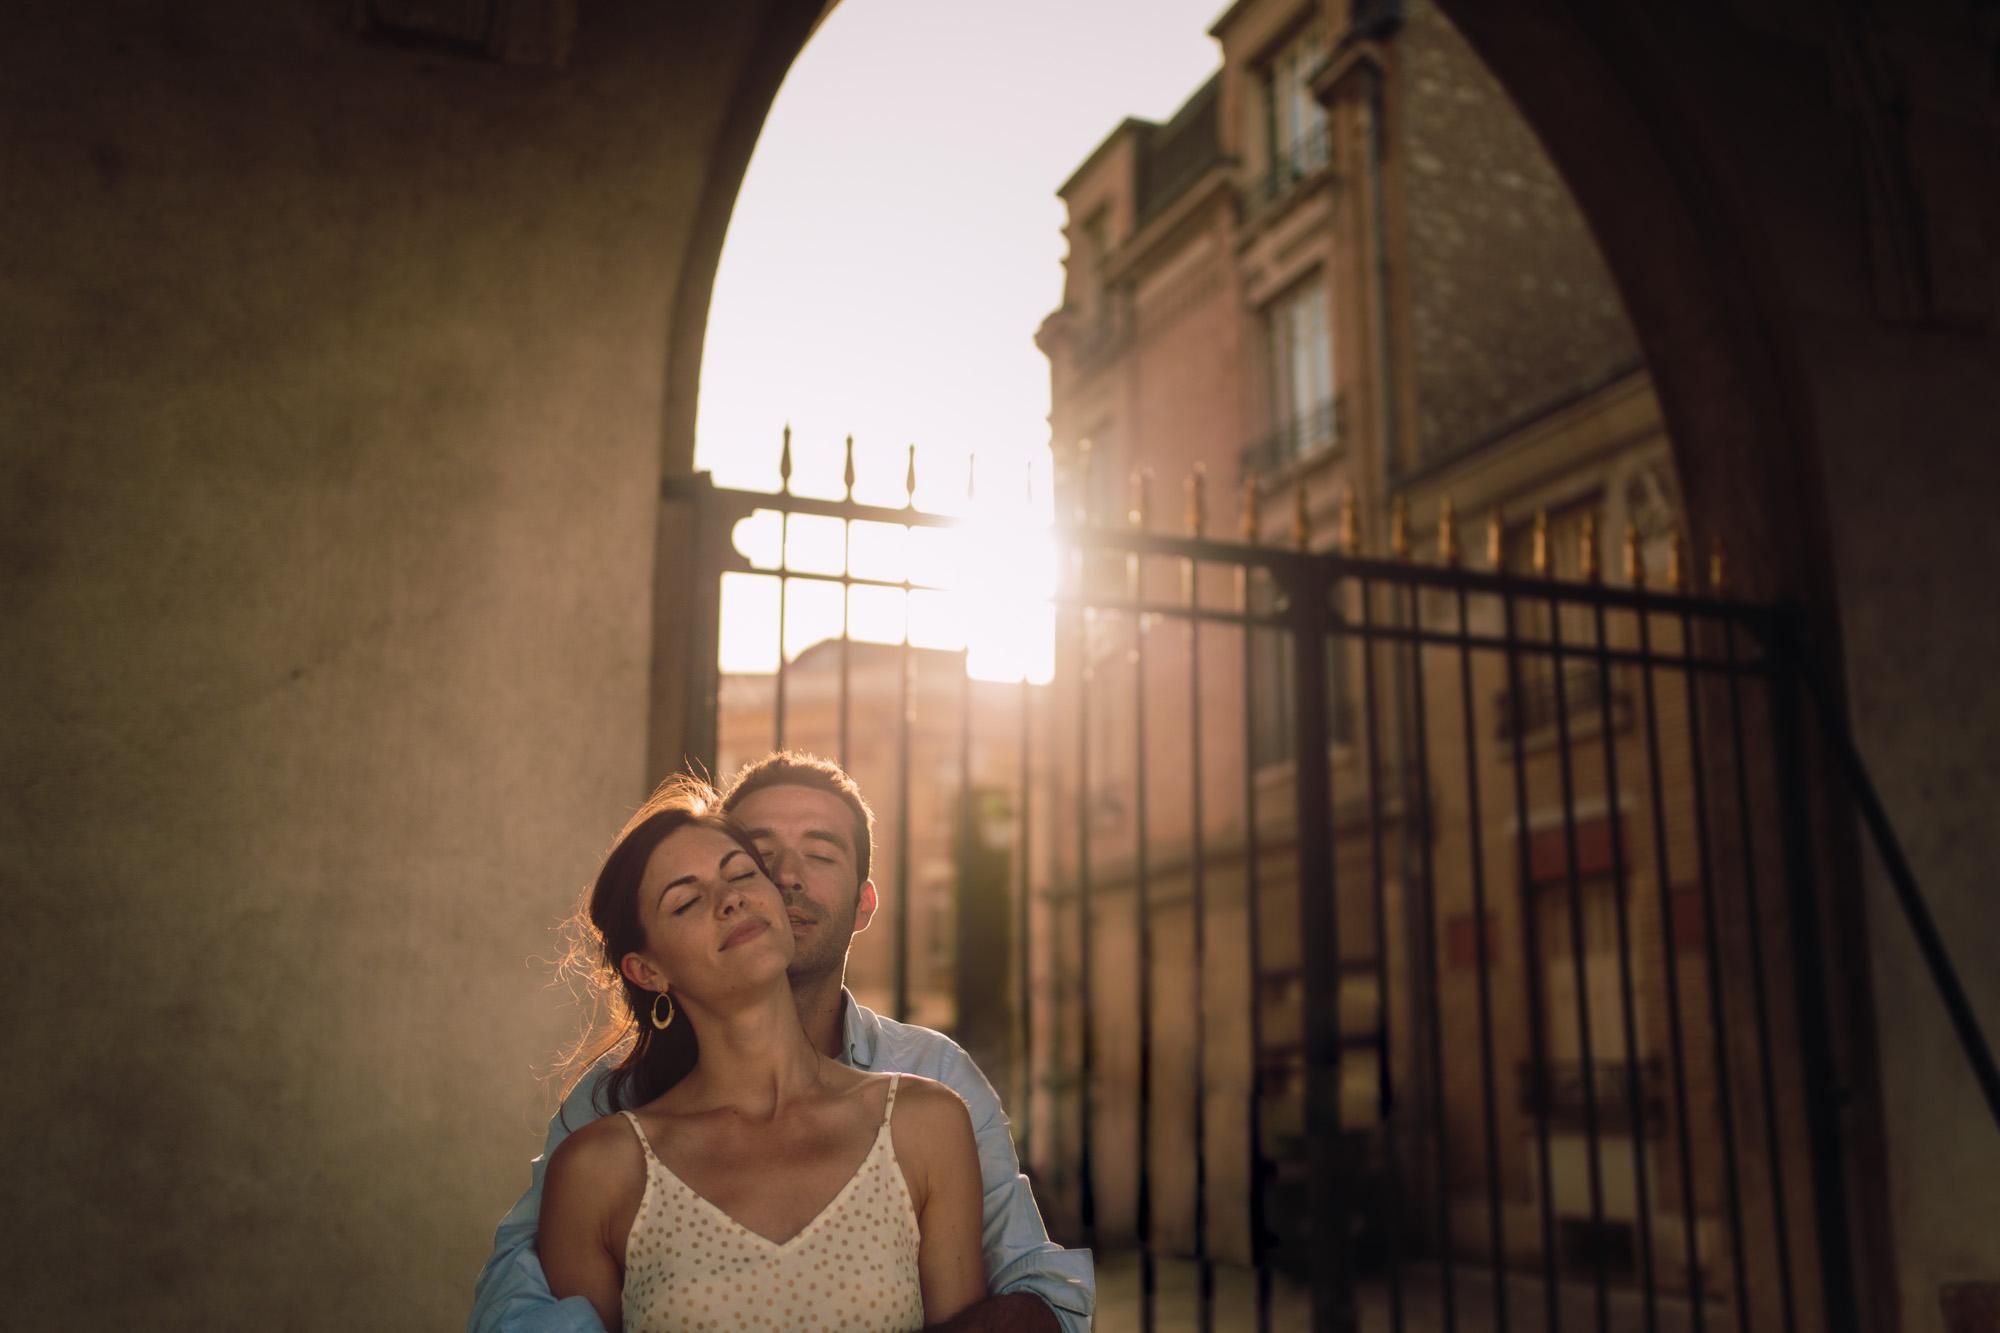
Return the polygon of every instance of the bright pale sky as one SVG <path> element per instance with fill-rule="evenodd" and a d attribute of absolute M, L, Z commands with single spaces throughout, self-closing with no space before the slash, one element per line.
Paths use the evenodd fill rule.
<path fill-rule="evenodd" d="M 906 445 L 918 445 L 919 508 L 962 512 L 969 454 L 977 454 L 976 528 L 918 552 L 909 567 L 953 590 L 907 607 L 911 640 L 921 646 L 958 648 L 972 619 L 971 670 L 984 678 L 1045 678 L 1053 557 L 1045 537 L 1029 535 L 1047 516 L 1049 378 L 1032 333 L 1061 298 L 1063 212 L 1053 191 L 1126 115 L 1164 121 L 1220 63 L 1208 29 L 1221 0 L 843 0 L 802 53 L 774 102 L 734 212 L 711 305 L 699 403 L 696 462 L 723 486 L 775 490 L 782 427 L 794 426 L 795 491 L 839 496 L 845 434 L 856 437 L 859 500 L 901 505 Z M 734 575 L 726 581 L 722 657 L 725 671 L 770 670 L 776 661 L 776 580 Z M 840 629 L 839 591 L 793 581 L 786 596 L 787 658 Z M 905 614 L 901 593 L 859 591 L 848 612 L 855 637 L 899 642 Z M 903 578 L 903 528 L 852 534 L 856 574 Z M 792 564 L 837 570 L 841 557 L 839 524 L 792 520 Z M 760 564 L 774 563 L 779 536 L 773 514 L 738 532 L 739 546 Z"/>

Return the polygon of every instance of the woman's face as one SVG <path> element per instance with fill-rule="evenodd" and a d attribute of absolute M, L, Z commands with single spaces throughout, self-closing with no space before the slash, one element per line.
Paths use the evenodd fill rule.
<path fill-rule="evenodd" d="M 620 964 L 628 979 L 652 991 L 665 987 L 694 999 L 716 998 L 782 978 L 796 948 L 780 893 L 750 853 L 725 832 L 701 826 L 688 826 L 666 837 L 652 852 L 639 884 L 637 910 L 647 940 L 644 951 L 627 954 Z"/>

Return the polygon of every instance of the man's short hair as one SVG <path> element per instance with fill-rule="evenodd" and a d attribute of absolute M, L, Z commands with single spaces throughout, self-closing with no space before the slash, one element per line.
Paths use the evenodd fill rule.
<path fill-rule="evenodd" d="M 742 800 L 753 792 L 774 786 L 797 785 L 825 791 L 841 799 L 851 809 L 854 819 L 854 851 L 858 872 L 857 885 L 869 881 L 873 850 L 875 815 L 852 778 L 835 762 L 806 751 L 779 750 L 744 766 L 726 783 L 722 804 L 725 812 L 733 812 Z"/>

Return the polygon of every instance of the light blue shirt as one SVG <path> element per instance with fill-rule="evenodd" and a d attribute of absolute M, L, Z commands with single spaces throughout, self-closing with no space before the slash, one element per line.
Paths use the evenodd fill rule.
<path fill-rule="evenodd" d="M 1088 1333 L 1094 1308 L 1094 1271 L 1090 1251 L 1061 1248 L 1049 1240 L 1027 1179 L 1020 1173 L 1008 1121 L 996 1093 L 968 1055 L 953 1041 L 938 1032 L 879 1017 L 844 992 L 844 1063 L 863 1071 L 913 1073 L 946 1084 L 966 1101 L 975 1130 L 984 1190 L 982 1244 L 990 1294 L 1031 1293 L 1050 1305 L 1065 1333 Z M 530 1187 L 497 1228 L 494 1251 L 479 1276 L 467 1333 L 604 1333 L 592 1307 L 582 1296 L 556 1301 L 550 1290 L 535 1247 L 545 1162 L 570 1130 L 600 1117 L 594 1098 L 606 1068 L 601 1066 L 584 1076 L 551 1120 L 543 1154 L 532 1163 Z"/>

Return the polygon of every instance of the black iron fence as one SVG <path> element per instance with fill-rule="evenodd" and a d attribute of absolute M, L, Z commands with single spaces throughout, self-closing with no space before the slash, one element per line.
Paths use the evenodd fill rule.
<path fill-rule="evenodd" d="M 1045 598 L 1054 667 L 1011 683 L 974 682 L 972 641 L 924 649 L 911 628 L 919 596 L 953 590 L 920 560 L 868 573 L 852 558 L 859 529 L 960 530 L 959 518 L 854 502 L 851 446 L 845 499 L 719 491 L 700 476 L 669 493 L 706 587 L 727 574 L 775 582 L 779 641 L 768 672 L 722 673 L 716 622 L 692 625 L 683 641 L 694 753 L 712 765 L 788 744 L 812 745 L 846 763 L 885 816 L 876 876 L 891 924 L 887 967 L 850 969 L 850 985 L 898 1014 L 952 1028 L 1002 1090 L 1045 1213 L 1062 1240 L 1094 1246 L 1148 1330 L 1169 1298 L 1200 1327 L 1853 1330 L 1860 1326 L 1840 1119 L 1841 1060 L 1822 954 L 1824 895 L 1811 830 L 1826 791 L 1807 760 L 1798 639 L 1784 610 L 1688 589 L 1678 550 L 1631 551 L 1624 584 L 1554 579 L 1466 567 L 1449 548 L 1433 561 L 1318 548 L 1302 520 L 1287 546 L 1212 539 L 1195 482 L 1183 536 L 1153 532 L 1142 490 L 1127 523 L 1015 532 L 983 556 L 1003 577 L 1034 541 L 1053 541 L 1062 580 Z M 788 637 L 787 599 L 831 588 L 840 612 L 811 647 Z M 905 608 L 901 639 L 860 643 L 852 631 L 857 598 L 887 594 Z M 811 520 L 840 526 L 839 561 L 796 561 L 789 526 Z M 1282 690 L 1296 743 L 1277 756 L 1259 740 L 1259 691 Z M 761 512 L 781 529 L 775 558 L 751 559 L 731 534 Z M 2000 1112 L 1977 1027 L 1961 1021 L 1969 1057 Z M 996 615 L 991 592 L 966 598 L 969 621 Z M 1927 941 L 1949 1004 L 1955 988 L 1936 938 Z"/>

